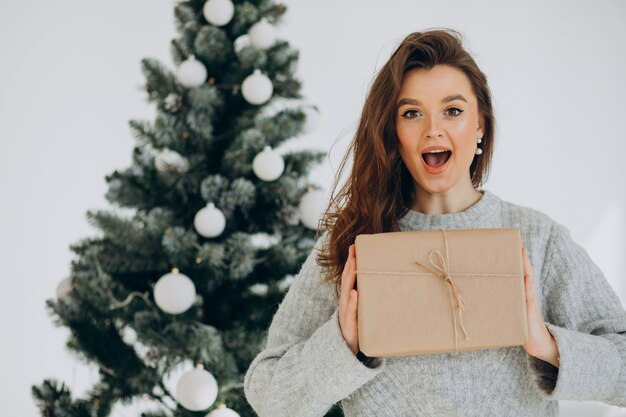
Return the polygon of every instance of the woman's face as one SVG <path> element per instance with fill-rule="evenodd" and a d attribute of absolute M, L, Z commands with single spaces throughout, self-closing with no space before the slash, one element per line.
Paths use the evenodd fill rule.
<path fill-rule="evenodd" d="M 399 147 L 401 158 L 415 181 L 415 185 L 430 193 L 440 193 L 445 192 L 456 186 L 465 187 L 472 187 L 469 168 L 475 155 L 478 137 L 482 138 L 484 133 L 484 123 L 478 112 L 478 105 L 469 80 L 463 72 L 453 67 L 445 65 L 437 65 L 430 70 L 415 69 L 405 74 L 397 104 L 396 121 L 396 132 L 399 139 Z M 427 152 L 434 150 L 445 150 L 438 153 Z"/>

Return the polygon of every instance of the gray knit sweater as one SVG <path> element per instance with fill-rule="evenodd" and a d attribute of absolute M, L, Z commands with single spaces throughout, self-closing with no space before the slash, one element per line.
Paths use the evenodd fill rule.
<path fill-rule="evenodd" d="M 338 303 L 331 285 L 321 284 L 322 270 L 314 260 L 328 233 L 321 236 L 280 305 L 269 328 L 266 348 L 252 361 L 245 378 L 245 396 L 260 417 L 321 417 L 339 400 L 346 417 L 453 417 L 520 416 L 529 417 L 558 416 L 558 399 L 598 401 L 626 408 L 626 314 L 618 297 L 598 267 L 583 248 L 573 241 L 568 230 L 541 212 L 505 201 L 486 189 L 477 203 L 461 212 L 438 215 L 431 215 L 411 210 L 399 220 L 400 231 L 416 230 L 509 227 L 520 227 L 534 273 L 546 326 L 556 340 L 560 355 L 560 368 L 532 357 L 520 346 L 428 355 L 377 358 L 371 363 L 358 359 L 351 351 L 341 335 L 338 319 Z"/>

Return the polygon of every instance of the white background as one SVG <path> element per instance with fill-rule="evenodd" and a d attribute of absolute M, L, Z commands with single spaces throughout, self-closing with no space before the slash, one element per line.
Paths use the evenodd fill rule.
<path fill-rule="evenodd" d="M 288 0 L 288 13 L 279 35 L 300 50 L 298 77 L 303 81 L 303 95 L 322 110 L 318 130 L 295 140 L 288 147 L 331 149 L 330 160 L 313 172 L 316 182 L 328 189 L 353 132 L 368 88 L 376 72 L 402 38 L 411 32 L 440 25 L 453 28 L 464 34 L 466 46 L 488 78 L 494 96 L 498 131 L 494 167 L 486 187 L 506 200 L 539 209 L 566 226 L 600 266 L 622 300 L 626 300 L 626 157 L 625 107 L 626 96 L 626 3 L 619 0 L 573 1 L 403 1 L 365 2 L 356 0 L 311 2 Z M 66 382 L 75 394 L 81 394 L 97 378 L 97 371 L 68 354 L 64 347 L 68 329 L 54 327 L 45 310 L 44 300 L 54 296 L 57 283 L 68 275 L 71 256 L 68 245 L 97 232 L 86 223 L 85 210 L 110 207 L 104 198 L 106 174 L 129 165 L 133 140 L 127 125 L 129 119 L 154 119 L 154 110 L 139 87 L 145 82 L 140 70 L 141 57 L 155 57 L 173 69 L 168 44 L 175 35 L 172 1 L 135 0 L 106 2 L 76 1 L 0 1 L 0 215 L 1 327 L 4 335 L 0 353 L 0 402 L 7 415 L 38 415 L 30 396 L 30 386 L 52 376 Z M 563 416 L 626 415 L 625 411 L 599 404 L 562 401 Z M 117 407 L 114 416 L 137 415 L 129 408 Z"/>

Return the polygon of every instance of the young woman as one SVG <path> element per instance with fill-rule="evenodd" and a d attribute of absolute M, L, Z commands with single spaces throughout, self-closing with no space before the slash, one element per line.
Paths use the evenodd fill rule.
<path fill-rule="evenodd" d="M 558 399 L 591 400 L 626 407 L 626 314 L 617 295 L 583 248 L 572 240 L 568 229 L 539 211 L 507 202 L 485 189 L 478 189 L 487 177 L 493 150 L 495 121 L 486 77 L 462 46 L 460 34 L 453 30 L 432 30 L 408 34 L 376 76 L 365 103 L 357 132 L 335 179 L 335 190 L 349 154 L 353 154 L 353 168 L 347 183 L 331 201 L 324 220 L 324 231 L 277 311 L 269 330 L 266 348 L 252 362 L 245 378 L 245 392 L 250 405 L 263 417 L 320 417 L 338 401 L 347 417 L 452 416 L 558 416 Z M 368 358 L 359 351 L 357 325 L 356 261 L 353 243 L 357 234 L 395 231 L 516 227 L 522 232 L 528 327 L 528 342 L 521 346 L 413 356 Z"/>

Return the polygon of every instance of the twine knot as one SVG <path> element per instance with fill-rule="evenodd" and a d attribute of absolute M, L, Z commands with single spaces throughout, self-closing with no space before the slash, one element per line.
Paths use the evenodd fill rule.
<path fill-rule="evenodd" d="M 450 269 L 449 256 L 449 252 L 447 238 L 445 231 L 441 229 L 443 234 L 446 253 L 446 257 L 438 250 L 432 250 L 429 254 L 429 260 L 434 270 L 428 267 L 417 260 L 415 262 L 435 275 L 441 277 L 448 285 L 451 303 L 457 310 L 459 315 L 460 326 L 464 334 L 466 340 L 471 340 L 467 332 L 463 323 L 462 311 L 466 308 L 465 302 L 456 284 L 452 281 Z M 457 354 L 459 353 L 458 348 L 458 340 L 456 318 L 454 308 L 452 312 L 454 329 L 455 345 L 455 349 Z"/>

